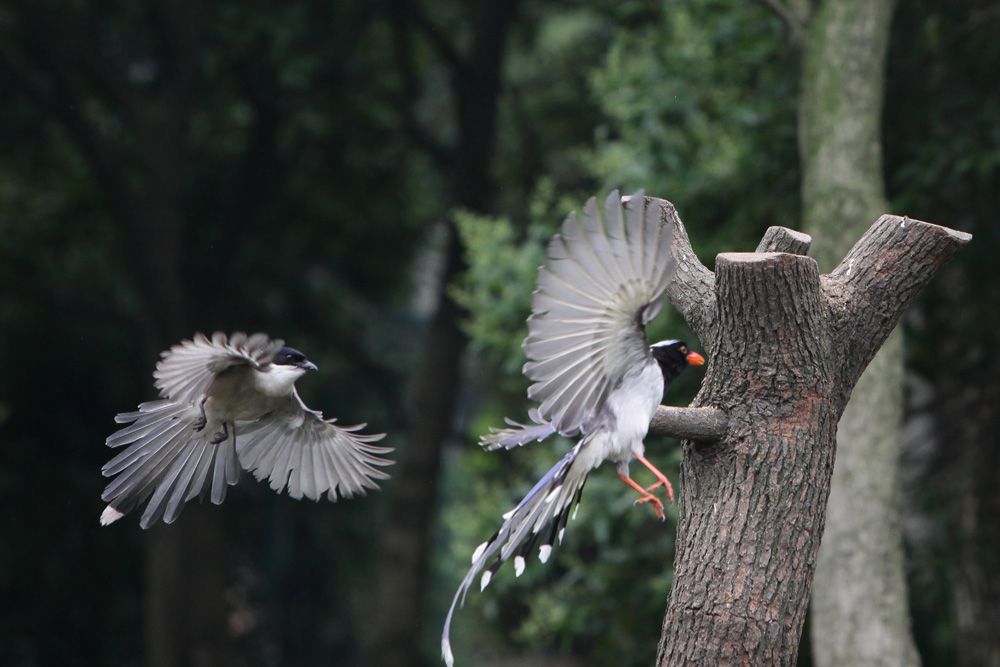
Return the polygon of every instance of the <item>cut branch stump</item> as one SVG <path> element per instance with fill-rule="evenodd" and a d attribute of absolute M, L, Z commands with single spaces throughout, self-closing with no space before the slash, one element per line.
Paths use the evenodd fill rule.
<path fill-rule="evenodd" d="M 831 274 L 820 276 L 816 262 L 807 256 L 809 236 L 772 226 L 755 252 L 718 254 L 714 274 L 699 262 L 673 205 L 662 200 L 663 224 L 673 225 L 678 267 L 667 294 L 701 342 L 708 360 L 703 387 L 689 408 L 659 409 L 649 433 L 683 437 L 674 579 L 658 649 L 657 665 L 794 665 L 823 529 L 835 454 L 837 425 L 856 382 L 920 289 L 971 239 L 971 235 L 903 217 L 882 215 Z"/>

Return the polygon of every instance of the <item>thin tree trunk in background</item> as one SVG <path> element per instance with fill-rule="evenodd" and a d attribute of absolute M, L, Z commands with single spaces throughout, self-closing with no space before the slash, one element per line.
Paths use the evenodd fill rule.
<path fill-rule="evenodd" d="M 225 553 L 220 510 L 213 504 L 188 503 L 181 519 L 169 526 L 159 524 L 149 529 L 146 545 L 146 598 L 145 602 L 146 664 L 150 667 L 174 667 L 185 666 L 212 667 L 235 664 L 226 623 L 225 585 L 226 581 Z"/>
<path fill-rule="evenodd" d="M 1000 364 L 994 355 L 983 354 L 978 360 L 993 358 L 984 364 L 978 363 L 969 375 L 951 375 L 952 380 L 940 387 L 936 421 L 940 446 L 948 451 L 944 456 L 954 458 L 952 484 L 957 496 L 958 517 L 950 531 L 957 537 L 958 557 L 954 598 L 958 630 L 957 663 L 960 667 L 1000 667 L 1000 552 L 1000 449 L 997 445 L 997 434 L 1000 430 Z M 967 386 L 952 386 L 959 377 L 972 379 L 977 391 L 969 391 Z"/>
<path fill-rule="evenodd" d="M 121 225 L 134 247 L 132 268 L 145 299 L 145 325 L 151 357 L 192 333 L 187 314 L 188 297 L 183 279 L 185 159 L 184 153 L 191 114 L 191 94 L 199 75 L 203 13 L 195 2 L 164 13 L 164 39 L 174 47 L 171 74 L 152 96 L 134 92 L 129 99 L 136 144 L 123 150 L 134 150 L 133 163 L 142 166 L 140 185 L 109 194 L 120 199 L 116 206 Z M 226 543 L 220 512 L 214 505 L 198 506 L 191 502 L 179 521 L 169 526 L 159 525 L 149 531 L 146 542 L 145 615 L 146 663 L 152 667 L 204 666 L 220 667 L 237 662 L 226 623 Z"/>
<path fill-rule="evenodd" d="M 396 479 L 391 511 L 383 527 L 366 651 L 366 664 L 382 667 L 405 667 L 425 664 L 419 647 L 425 621 L 429 554 L 442 446 L 453 427 L 460 379 L 460 363 L 468 339 L 458 326 L 462 311 L 447 292 L 453 280 L 464 269 L 463 248 L 453 227 L 449 224 L 444 271 L 439 284 L 439 305 L 425 336 L 420 368 L 410 388 L 408 442 L 392 475 Z M 456 146 L 448 151 L 454 206 L 485 213 L 494 192 L 492 169 L 505 40 L 517 0 L 485 0 L 470 7 L 473 37 L 467 56 L 441 40 L 437 30 L 432 38 L 451 75 L 458 131 Z M 406 43 L 408 35 L 398 34 L 397 38 Z"/>
<path fill-rule="evenodd" d="M 226 622 L 226 563 L 227 549 L 220 508 L 210 503 L 190 502 L 178 522 L 170 525 L 156 525 L 146 533 L 145 615 L 146 663 L 150 667 L 220 667 L 237 664 Z M 162 270 L 150 275 L 149 279 L 159 278 L 159 288 L 144 290 L 152 312 L 160 314 L 147 323 L 150 349 L 163 350 L 191 334 L 186 323 L 183 286 L 180 280 L 182 229 L 180 214 L 172 215 L 173 208 L 165 203 L 162 189 L 153 201 L 162 207 L 145 220 L 137 220 L 130 225 L 140 261 Z M 180 165 L 167 158 L 159 167 L 165 169 Z M 147 155 L 146 160 L 155 161 L 157 157 Z M 179 197 L 179 189 L 169 193 Z M 172 178 L 181 179 L 178 171 Z"/>
<path fill-rule="evenodd" d="M 861 378 L 839 423 L 836 459 L 824 538 L 820 549 L 811 607 L 813 660 L 818 667 L 838 665 L 916 665 L 920 662 L 911 633 L 900 522 L 899 449 L 903 409 L 903 337 L 898 330 L 890 337 Z M 880 132 L 886 57 L 893 0 L 824 0 L 811 20 L 805 39 L 801 95 L 800 143 L 803 177 L 804 231 L 815 237 L 814 252 L 822 271 L 831 270 L 871 219 L 886 211 Z"/>
<path fill-rule="evenodd" d="M 958 667 L 1000 667 L 1000 515 L 1000 409 L 1000 358 L 996 353 L 995 329 L 997 318 L 995 295 L 1000 293 L 1000 279 L 992 268 L 962 261 L 949 269 L 949 280 L 938 285 L 924 309 L 931 320 L 927 329 L 935 332 L 935 363 L 927 368 L 934 395 L 927 408 L 933 415 L 935 452 L 919 487 L 913 492 L 934 509 L 935 553 L 924 558 L 946 559 L 949 568 L 947 589 L 956 626 L 955 663 Z M 965 329 L 970 321 L 980 323 L 979 331 L 970 335 Z M 941 527 L 940 516 L 950 519 Z"/>
<path fill-rule="evenodd" d="M 413 380 L 408 408 L 407 445 L 394 472 L 395 482 L 390 513 L 382 529 L 365 664 L 393 667 L 422 664 L 420 641 L 424 621 L 430 541 L 442 447 L 452 428 L 460 375 L 460 363 L 467 341 L 458 326 L 460 310 L 445 291 L 460 270 L 462 249 L 456 233 L 451 228 L 446 253 L 446 267 L 441 279 L 439 307 L 425 335 L 421 365 Z"/>

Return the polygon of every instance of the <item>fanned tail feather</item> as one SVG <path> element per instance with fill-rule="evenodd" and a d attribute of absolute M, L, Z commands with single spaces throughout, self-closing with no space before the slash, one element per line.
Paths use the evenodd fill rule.
<path fill-rule="evenodd" d="M 547 561 L 556 540 L 560 541 L 567 522 L 581 498 L 584 484 L 589 470 L 574 465 L 581 451 L 587 444 L 588 439 L 584 438 L 539 480 L 514 509 L 504 515 L 504 523 L 494 535 L 475 550 L 472 560 L 472 566 L 459 586 L 447 615 L 442 635 L 442 656 L 448 667 L 452 667 L 454 662 L 450 641 L 450 624 L 457 605 L 464 605 L 466 594 L 481 571 L 480 588 L 484 589 L 502 565 L 513 557 L 516 577 L 523 572 L 527 557 L 541 539 L 539 557 L 542 562 Z M 487 568 L 486 563 L 495 556 L 494 562 Z"/>
<path fill-rule="evenodd" d="M 149 499 L 140 521 L 141 528 L 147 528 L 160 519 L 167 523 L 174 522 L 187 500 L 211 492 L 211 501 L 216 504 L 223 502 L 227 486 L 237 483 L 240 469 L 231 437 L 218 444 L 211 444 L 212 429 L 194 430 L 193 425 L 200 414 L 197 408 L 164 400 L 142 403 L 136 412 L 119 414 L 116 421 L 129 424 L 107 438 L 107 445 L 114 447 L 131 445 L 107 463 L 102 470 L 105 476 L 112 477 L 101 498 L 109 504 L 101 518 L 102 525 L 111 523 Z"/>

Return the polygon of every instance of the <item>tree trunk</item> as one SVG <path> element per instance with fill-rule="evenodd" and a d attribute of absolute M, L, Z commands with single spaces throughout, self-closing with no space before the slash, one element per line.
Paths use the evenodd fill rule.
<path fill-rule="evenodd" d="M 409 410 L 410 422 L 407 432 L 407 445 L 394 476 L 396 480 L 392 501 L 393 510 L 382 529 L 378 568 L 366 649 L 366 664 L 394 667 L 423 664 L 419 647 L 425 606 L 428 557 L 442 445 L 451 432 L 460 374 L 460 362 L 467 339 L 458 326 L 460 309 L 445 292 L 459 269 L 462 248 L 454 230 L 450 230 L 445 269 L 440 290 L 440 304 L 425 337 L 421 366 L 413 380 Z"/>
<path fill-rule="evenodd" d="M 958 634 L 956 664 L 960 667 L 1000 667 L 1000 575 L 1000 449 L 997 445 L 997 434 L 1000 430 L 1000 360 L 989 348 L 994 344 L 986 334 L 977 341 L 949 333 L 942 367 L 951 370 L 933 375 L 935 395 L 932 406 L 938 452 L 934 458 L 939 462 L 931 482 L 939 491 L 935 494 L 947 515 L 956 517 L 944 530 L 940 542 L 955 548 L 951 591 Z M 969 299 L 954 302 L 961 308 L 968 307 Z M 983 319 L 996 317 L 980 310 L 979 314 Z"/>
<path fill-rule="evenodd" d="M 439 307 L 426 334 L 420 369 L 411 384 L 407 443 L 394 476 L 397 480 L 392 511 L 382 531 L 377 578 L 366 646 L 366 663 L 383 667 L 404 667 L 423 664 L 420 642 L 425 609 L 429 554 L 442 446 L 452 429 L 460 379 L 460 362 L 468 340 L 458 326 L 462 311 L 447 292 L 453 280 L 464 268 L 463 249 L 454 228 L 450 226 L 444 269 L 439 288 Z M 449 154 L 452 161 L 450 177 L 456 206 L 485 213 L 494 190 L 492 171 L 502 67 L 507 32 L 517 0 L 485 0 L 471 8 L 474 38 L 468 56 L 462 57 L 436 34 L 433 41 L 451 68 L 458 132 L 458 143 Z"/>
<path fill-rule="evenodd" d="M 234 664 L 226 621 L 225 584 L 225 546 L 222 535 L 219 509 L 215 506 L 192 503 L 185 509 L 183 519 L 171 526 L 157 525 L 150 529 L 147 539 L 145 620 L 146 640 L 146 664 L 152 667 L 175 667 L 185 665 L 207 667 Z"/>
<path fill-rule="evenodd" d="M 903 358 L 902 333 L 890 337 L 857 385 L 839 426 L 837 459 L 827 517 L 826 535 L 820 550 L 812 603 L 812 641 L 814 663 L 819 667 L 838 665 L 919 665 L 910 626 L 900 521 L 899 446 L 903 407 Z M 831 268 L 863 230 L 862 223 L 888 208 L 884 193 L 880 131 L 886 53 L 893 0 L 826 0 L 812 19 L 805 43 L 800 130 L 803 182 L 804 230 L 815 237 L 814 254 L 822 268 Z"/>
<path fill-rule="evenodd" d="M 725 441 L 706 446 L 685 442 L 682 457 L 675 580 L 664 625 L 660 664 L 718 664 L 746 655 L 750 664 L 789 664 L 787 656 L 794 656 L 806 609 L 799 601 L 808 597 L 832 465 L 837 406 L 832 398 L 834 366 L 830 340 L 824 331 L 817 265 L 808 258 L 785 254 L 724 254 L 717 257 L 715 291 L 719 306 L 719 333 L 711 348 L 701 336 L 712 361 L 696 405 L 710 405 L 726 411 L 733 426 Z M 767 279 L 780 274 L 781 282 Z"/>
<path fill-rule="evenodd" d="M 698 262 L 671 204 L 664 203 L 667 222 L 675 225 L 677 272 L 667 293 L 705 347 L 709 362 L 703 386 L 693 405 L 720 409 L 728 415 L 728 431 L 720 441 L 683 441 L 674 582 L 667 607 L 657 659 L 658 665 L 794 665 L 824 525 L 835 450 L 837 425 L 856 382 L 919 289 L 971 236 L 904 218 L 882 216 L 831 275 L 820 276 L 814 259 L 787 253 L 719 254 L 714 275 Z"/>
<path fill-rule="evenodd" d="M 173 667 L 184 665 L 219 667 L 236 663 L 227 622 L 226 595 L 227 549 L 220 511 L 215 505 L 188 504 L 182 520 L 169 526 L 157 526 L 148 532 L 146 543 L 146 596 L 145 605 L 146 663 L 152 667 Z M 132 215 L 121 221 L 135 248 L 134 271 L 147 299 L 146 326 L 150 349 L 158 352 L 192 334 L 186 316 L 188 297 L 182 279 L 184 227 L 181 210 L 183 161 L 180 152 L 187 126 L 187 109 L 170 103 L 174 100 L 160 100 L 156 110 L 136 119 L 142 141 L 139 158 L 145 165 L 149 184 L 145 191 L 126 197 L 131 203 L 123 208 Z"/>

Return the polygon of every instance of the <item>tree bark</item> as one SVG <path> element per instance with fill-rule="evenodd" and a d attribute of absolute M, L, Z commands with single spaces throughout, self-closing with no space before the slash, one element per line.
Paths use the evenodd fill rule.
<path fill-rule="evenodd" d="M 648 434 L 675 438 L 696 440 L 700 442 L 716 442 L 722 439 L 728 431 L 728 418 L 723 411 L 711 408 L 684 408 L 660 405 L 654 414 L 649 427 Z"/>
<path fill-rule="evenodd" d="M 720 254 L 716 263 L 716 295 L 719 306 L 718 336 L 709 348 L 712 361 L 696 404 L 723 408 L 729 415 L 731 430 L 724 442 L 710 446 L 683 443 L 675 578 L 665 622 L 658 664 L 730 664 L 748 659 L 750 664 L 789 664 L 787 656 L 794 656 L 806 607 L 797 601 L 807 598 L 822 526 L 821 520 L 832 468 L 833 448 L 822 444 L 832 441 L 837 423 L 833 400 L 834 374 L 829 336 L 825 331 L 817 268 L 811 259 L 787 254 Z"/>
<path fill-rule="evenodd" d="M 910 625 L 900 522 L 899 447 L 903 408 L 903 351 L 901 331 L 890 337 L 854 390 L 854 399 L 846 408 L 838 432 L 838 456 L 832 484 L 825 539 L 820 550 L 812 603 L 812 646 L 814 663 L 819 667 L 839 665 L 919 665 Z M 888 208 L 884 193 L 880 131 L 885 63 L 894 0 L 825 0 L 811 19 L 805 42 L 800 121 L 800 145 L 803 175 L 803 228 L 815 238 L 814 254 L 822 267 L 830 267 L 847 251 L 865 220 Z"/>
<path fill-rule="evenodd" d="M 673 206 L 663 201 L 665 223 L 675 225 L 675 253 L 680 264 L 667 293 L 705 347 L 708 364 L 704 383 L 693 405 L 718 408 L 728 415 L 728 433 L 715 444 L 683 441 L 674 578 L 658 652 L 657 665 L 794 664 L 811 589 L 824 522 L 834 460 L 837 424 L 861 373 L 875 355 L 918 290 L 971 236 L 907 218 L 884 216 L 860 240 L 832 274 L 821 276 L 814 259 L 786 253 L 719 254 L 714 275 L 697 261 Z"/>

